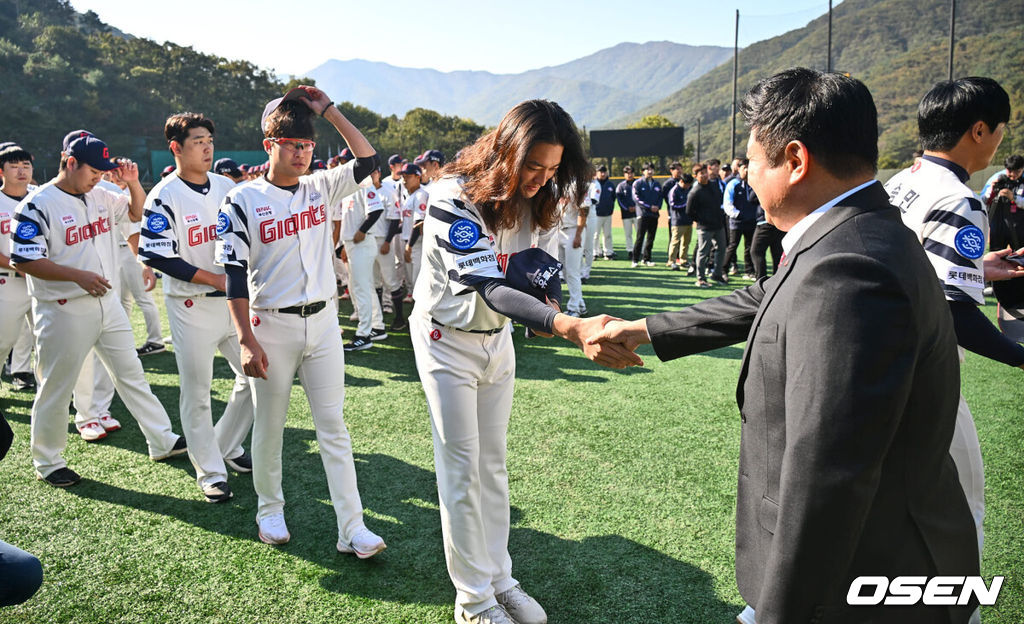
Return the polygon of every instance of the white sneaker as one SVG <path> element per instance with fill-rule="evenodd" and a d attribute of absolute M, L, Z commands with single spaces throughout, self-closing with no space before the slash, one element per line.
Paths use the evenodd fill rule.
<path fill-rule="evenodd" d="M 495 598 L 498 602 L 513 618 L 517 624 L 547 624 L 547 614 L 539 603 L 525 592 L 519 583 L 510 589 L 499 594 L 495 594 Z"/>
<path fill-rule="evenodd" d="M 631 268 L 637 268 L 639 265 L 639 263 L 634 261 L 634 262 L 631 263 Z"/>
<path fill-rule="evenodd" d="M 340 538 L 337 544 L 337 550 L 341 553 L 354 553 L 359 559 L 367 559 L 383 551 L 387 547 L 383 539 L 365 527 L 360 528 L 362 529 L 357 530 L 349 542 L 345 543 Z"/>
<path fill-rule="evenodd" d="M 741 613 L 737 615 L 737 622 L 740 624 L 755 624 L 755 610 L 751 606 L 747 605 Z"/>
<path fill-rule="evenodd" d="M 107 433 L 99 422 L 98 420 L 92 420 L 77 428 L 83 440 L 87 442 L 97 441 L 106 437 Z"/>
<path fill-rule="evenodd" d="M 290 539 L 290 535 L 285 522 L 283 513 L 278 513 L 263 518 L 257 519 L 259 537 L 264 543 L 271 544 L 282 544 L 287 543 Z"/>
<path fill-rule="evenodd" d="M 104 414 L 99 419 L 99 423 L 106 432 L 118 431 L 121 427 L 121 424 L 109 414 Z"/>
<path fill-rule="evenodd" d="M 465 612 L 461 607 L 457 606 L 455 610 L 455 620 L 456 624 L 518 624 L 504 608 L 500 605 L 496 605 L 478 614 L 474 615 Z"/>
<path fill-rule="evenodd" d="M 350 315 L 349 320 L 352 321 L 358 321 L 358 314 L 355 312 L 354 312 Z"/>

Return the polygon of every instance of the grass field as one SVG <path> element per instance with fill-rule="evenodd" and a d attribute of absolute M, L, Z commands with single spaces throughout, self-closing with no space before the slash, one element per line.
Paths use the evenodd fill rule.
<path fill-rule="evenodd" d="M 353 440 L 367 525 L 385 537 L 390 548 L 367 562 L 335 552 L 336 528 L 306 400 L 298 384 L 294 388 L 284 445 L 286 512 L 293 541 L 276 549 L 256 538 L 256 499 L 249 476 L 231 475 L 235 499 L 219 506 L 202 502 L 187 458 L 151 463 L 137 425 L 115 399 L 115 414 L 126 427 L 99 443 L 88 444 L 71 434 L 65 457 L 85 480 L 64 491 L 34 479 L 28 448 L 31 395 L 0 390 L 0 401 L 18 437 L 0 468 L 0 538 L 36 554 L 44 562 L 45 584 L 28 603 L 0 610 L 0 623 L 229 622 L 450 623 L 454 593 L 444 567 L 428 417 L 407 333 L 398 333 L 369 351 L 347 354 L 345 415 Z M 640 350 L 647 366 L 622 372 L 604 370 L 583 358 L 571 344 L 556 339 L 524 341 L 521 330 L 516 339 L 518 374 L 509 439 L 514 574 L 547 609 L 552 623 L 731 623 L 742 606 L 733 571 L 734 510 L 740 426 L 734 395 L 743 345 L 666 363 L 659 362 L 648 346 Z M 963 368 L 963 390 L 975 416 L 986 461 L 988 509 L 983 574 L 1007 576 L 998 604 L 983 611 L 983 622 L 1024 623 L 1024 390 L 1020 371 L 969 354 Z M 624 260 L 598 262 L 584 292 L 589 310 L 630 318 L 689 305 L 728 289 L 698 290 L 686 276 L 663 268 L 630 269 Z M 150 384 L 178 425 L 178 380 L 172 352 L 143 359 Z M 229 367 L 218 358 L 214 411 L 218 415 L 230 390 Z M 345 336 L 353 336 L 349 302 L 342 302 Z M 661 230 L 655 260 L 663 266 L 667 232 Z M 624 258 L 619 230 L 616 252 Z"/>

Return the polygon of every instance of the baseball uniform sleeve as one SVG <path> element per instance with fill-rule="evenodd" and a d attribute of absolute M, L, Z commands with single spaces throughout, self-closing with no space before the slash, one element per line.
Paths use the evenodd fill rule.
<path fill-rule="evenodd" d="M 463 291 L 456 285 L 468 285 L 475 278 L 503 278 L 504 274 L 499 265 L 497 257 L 480 223 L 470 211 L 458 200 L 442 200 L 431 205 L 423 224 L 424 236 L 434 242 L 445 270 L 450 279 L 448 286 L 454 293 Z"/>
<path fill-rule="evenodd" d="M 951 198 L 947 201 L 938 203 L 925 215 L 921 234 L 923 247 L 936 272 L 947 300 L 973 302 L 980 305 L 984 304 L 984 276 L 983 257 L 985 249 L 985 233 L 987 229 L 987 220 L 983 205 L 975 198 Z"/>
<path fill-rule="evenodd" d="M 141 223 L 142 227 L 140 235 L 139 255 L 144 261 L 154 259 L 179 257 L 178 250 L 178 241 L 176 233 L 174 208 L 160 197 L 147 197 Z"/>
<path fill-rule="evenodd" d="M 329 170 L 320 174 L 325 178 L 327 185 L 327 194 L 326 201 L 328 205 L 336 205 L 340 203 L 342 199 L 358 191 L 359 189 L 358 184 L 354 178 L 353 172 L 355 165 L 355 161 L 349 161 L 344 164 Z"/>
<path fill-rule="evenodd" d="M 739 178 L 735 178 L 728 183 L 724 192 L 723 201 L 723 209 L 727 216 L 735 219 L 740 216 L 739 210 L 735 206 L 735 194 L 740 182 Z"/>
<path fill-rule="evenodd" d="M 248 224 L 248 218 L 245 208 L 237 202 L 243 201 L 239 195 L 228 195 L 218 214 L 216 227 L 217 241 L 215 247 L 215 262 L 220 265 L 226 266 L 245 266 L 249 259 L 250 243 Z"/>
<path fill-rule="evenodd" d="M 30 202 L 23 202 L 17 206 L 14 217 L 14 227 L 11 233 L 10 256 L 12 263 L 27 262 L 48 257 L 47 239 L 49 235 L 49 217 L 34 204 Z"/>

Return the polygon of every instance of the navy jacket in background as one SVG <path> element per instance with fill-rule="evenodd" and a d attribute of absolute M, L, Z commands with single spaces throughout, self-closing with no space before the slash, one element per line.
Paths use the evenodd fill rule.
<path fill-rule="evenodd" d="M 728 182 L 726 188 L 723 199 L 723 209 L 729 217 L 729 229 L 744 229 L 753 227 L 757 224 L 759 201 L 752 188 L 737 176 Z"/>
<path fill-rule="evenodd" d="M 653 217 L 659 214 L 653 210 L 656 208 L 660 209 L 662 200 L 660 183 L 652 177 L 650 181 L 640 178 L 633 183 L 633 198 L 639 210 L 639 216 L 649 216 Z"/>
<path fill-rule="evenodd" d="M 669 208 L 670 220 L 669 225 L 673 227 L 682 226 L 690 226 L 693 222 L 686 212 L 688 195 L 690 189 L 685 188 L 682 184 L 674 184 L 671 188 L 667 199 Z"/>
<path fill-rule="evenodd" d="M 623 179 L 616 187 L 615 196 L 618 202 L 623 220 L 624 219 L 634 218 L 638 215 L 628 209 L 636 206 L 632 194 L 632 187 L 630 183 Z"/>
<path fill-rule="evenodd" d="M 606 178 L 603 182 L 595 178 L 595 180 L 600 186 L 600 198 L 596 208 L 596 215 L 603 217 L 611 216 L 614 210 L 616 195 L 616 185 L 610 180 Z"/>

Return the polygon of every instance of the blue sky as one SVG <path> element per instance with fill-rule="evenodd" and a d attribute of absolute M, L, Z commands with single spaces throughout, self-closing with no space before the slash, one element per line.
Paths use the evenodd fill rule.
<path fill-rule="evenodd" d="M 200 51 L 235 59 L 247 59 L 278 74 L 301 74 L 332 58 L 344 60 L 358 58 L 406 67 L 427 67 L 445 71 L 472 69 L 501 73 L 516 73 L 534 68 L 560 64 L 624 42 L 670 41 L 692 45 L 732 46 L 735 9 L 741 11 L 739 44 L 743 46 L 798 28 L 827 11 L 828 1 L 795 0 L 784 3 L 766 3 L 762 1 L 634 3 L 604 1 L 460 0 L 392 4 L 396 9 L 386 14 L 379 9 L 382 3 L 341 1 L 287 2 L 264 0 L 235 1 L 177 0 L 166 6 L 135 0 L 70 0 L 78 11 L 94 10 L 103 21 L 133 35 L 190 46 Z"/>

